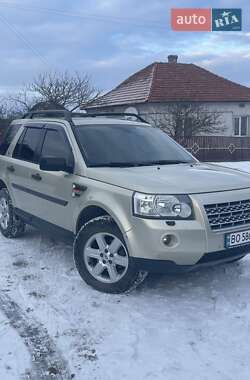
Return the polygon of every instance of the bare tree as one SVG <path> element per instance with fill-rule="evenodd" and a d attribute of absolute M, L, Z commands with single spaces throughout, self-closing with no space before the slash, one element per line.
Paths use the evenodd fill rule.
<path fill-rule="evenodd" d="M 8 103 L 4 97 L 1 97 L 0 100 L 0 119 L 2 124 L 7 123 L 10 121 L 14 120 L 18 116 L 18 112 L 14 112 L 12 106 Z"/>
<path fill-rule="evenodd" d="M 19 92 L 12 95 L 10 95 L 6 97 L 6 101 L 9 105 L 9 107 L 14 114 L 22 115 L 22 114 L 26 113 L 31 110 L 34 105 L 40 101 L 40 97 L 36 94 L 33 93 L 29 91 L 27 87 L 23 87 Z"/>
<path fill-rule="evenodd" d="M 51 73 L 47 73 L 41 74 L 28 86 L 28 91 L 34 94 L 38 94 L 41 100 L 50 103 L 57 104 L 71 110 L 75 109 L 88 104 L 99 96 L 100 92 L 92 85 L 90 79 L 88 75 L 84 75 L 82 76 L 77 72 L 70 74 L 67 72 L 60 73 L 55 72 Z"/>
<path fill-rule="evenodd" d="M 221 113 L 216 111 L 212 112 L 205 107 L 199 104 L 191 103 L 187 104 L 181 103 L 175 103 L 167 105 L 165 113 L 161 113 L 153 112 L 150 116 L 151 122 L 157 127 L 163 130 L 168 133 L 171 137 L 176 138 L 183 136 L 186 137 L 191 137 L 197 135 L 208 134 L 212 134 L 222 132 L 225 128 L 221 120 Z"/>
<path fill-rule="evenodd" d="M 4 98 L 0 98 L 0 142 L 6 128 L 10 123 L 13 120 L 17 117 L 17 114 L 12 112 L 12 110 L 9 106 L 9 105 Z"/>
<path fill-rule="evenodd" d="M 24 87 L 19 93 L 9 96 L 9 100 L 17 111 L 26 112 L 30 110 L 36 103 L 45 103 L 57 105 L 70 110 L 74 110 L 81 107 L 87 105 L 98 97 L 101 93 L 92 84 L 88 75 L 81 75 L 77 72 L 70 74 L 66 71 L 61 73 L 57 72 L 47 72 L 39 75 L 29 84 Z"/>

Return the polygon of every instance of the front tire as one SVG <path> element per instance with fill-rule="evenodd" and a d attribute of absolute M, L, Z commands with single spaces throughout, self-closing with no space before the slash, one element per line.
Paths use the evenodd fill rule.
<path fill-rule="evenodd" d="M 0 230 L 3 236 L 7 238 L 17 238 L 21 236 L 25 231 L 25 225 L 23 221 L 18 218 L 15 214 L 11 199 L 8 190 L 4 188 L 0 190 Z"/>
<path fill-rule="evenodd" d="M 138 271 L 133 261 L 130 257 L 122 234 L 112 218 L 108 216 L 104 216 L 93 219 L 81 228 L 75 240 L 74 247 L 74 258 L 76 267 L 80 275 L 85 282 L 97 290 L 108 293 L 121 293 L 129 291 L 139 285 L 146 277 L 147 273 Z"/>

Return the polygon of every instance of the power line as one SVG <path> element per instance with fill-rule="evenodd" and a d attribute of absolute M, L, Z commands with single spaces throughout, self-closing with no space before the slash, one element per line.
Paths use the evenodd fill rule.
<path fill-rule="evenodd" d="M 147 27 L 147 28 L 151 27 L 166 30 L 166 26 L 161 25 L 158 21 L 146 21 L 145 19 L 143 23 L 139 23 L 132 19 L 128 18 L 113 16 L 102 16 L 94 14 L 84 13 L 78 13 L 72 12 L 65 10 L 54 9 L 50 8 L 40 7 L 25 6 L 14 3 L 9 3 L 4 1 L 0 1 L 0 6 L 16 9 L 23 11 L 39 12 L 52 13 L 61 16 L 65 16 L 83 19 L 87 19 L 92 20 L 103 22 L 109 22 L 111 21 L 117 23 L 122 23 L 144 28 Z"/>
<path fill-rule="evenodd" d="M 48 62 L 32 45 L 14 26 L 2 15 L 0 13 L 0 19 L 15 35 L 24 42 L 25 45 L 36 55 L 45 66 L 49 66 L 49 64 Z"/>

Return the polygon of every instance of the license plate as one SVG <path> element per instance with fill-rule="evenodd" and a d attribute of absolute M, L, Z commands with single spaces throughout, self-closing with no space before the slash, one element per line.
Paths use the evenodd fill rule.
<path fill-rule="evenodd" d="M 225 236 L 225 244 L 226 248 L 229 248 L 242 245 L 249 244 L 250 244 L 250 230 L 244 230 L 246 231 L 241 231 L 233 233 L 227 234 Z"/>

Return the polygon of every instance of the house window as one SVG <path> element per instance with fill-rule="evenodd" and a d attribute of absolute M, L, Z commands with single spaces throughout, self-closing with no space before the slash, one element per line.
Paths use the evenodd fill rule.
<path fill-rule="evenodd" d="M 248 134 L 248 116 L 239 116 L 234 118 L 234 135 L 237 136 L 247 136 Z"/>

